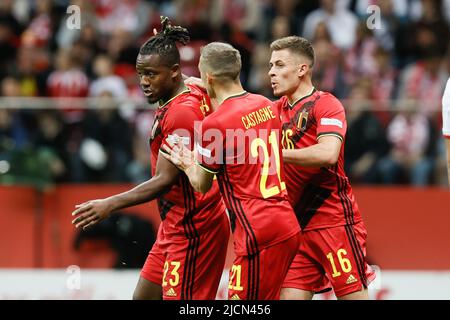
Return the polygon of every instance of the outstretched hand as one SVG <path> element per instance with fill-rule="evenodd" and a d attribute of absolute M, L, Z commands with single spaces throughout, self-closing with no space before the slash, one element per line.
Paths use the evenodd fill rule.
<path fill-rule="evenodd" d="M 77 216 L 72 222 L 76 228 L 81 228 L 85 229 L 99 222 L 108 217 L 111 212 L 110 206 L 107 199 L 101 199 L 97 200 L 92 200 L 75 206 L 76 210 L 72 211 L 72 216 Z"/>
<path fill-rule="evenodd" d="M 194 153 L 184 146 L 182 141 L 179 137 L 175 135 L 175 141 L 170 140 L 166 139 L 165 143 L 161 145 L 164 151 L 162 154 L 166 159 L 170 161 L 181 170 L 184 172 L 190 168 L 195 165 L 195 149 Z"/>

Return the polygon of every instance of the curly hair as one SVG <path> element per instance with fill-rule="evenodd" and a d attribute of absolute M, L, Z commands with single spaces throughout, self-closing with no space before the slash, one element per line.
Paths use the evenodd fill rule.
<path fill-rule="evenodd" d="M 169 67 L 175 64 L 180 64 L 180 57 L 176 42 L 180 42 L 184 45 L 188 43 L 190 39 L 189 33 L 187 29 L 179 26 L 172 26 L 168 17 L 161 16 L 161 23 L 162 27 L 161 31 L 146 41 L 140 48 L 139 54 L 146 55 L 157 54 L 162 58 L 162 62 Z"/>

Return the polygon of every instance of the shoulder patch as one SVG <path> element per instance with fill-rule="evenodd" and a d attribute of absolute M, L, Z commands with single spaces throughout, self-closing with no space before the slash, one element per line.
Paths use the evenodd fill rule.
<path fill-rule="evenodd" d="M 327 118 L 321 118 L 321 125 L 336 126 L 342 129 L 343 127 L 343 123 L 339 119 Z"/>

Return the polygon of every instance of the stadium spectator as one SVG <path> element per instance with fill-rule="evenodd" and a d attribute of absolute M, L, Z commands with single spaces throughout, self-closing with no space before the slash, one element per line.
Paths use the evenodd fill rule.
<path fill-rule="evenodd" d="M 120 115 L 119 102 L 114 95 L 114 90 L 119 88 L 112 86 L 108 87 L 108 78 L 103 83 L 99 82 L 97 87 L 94 87 L 94 91 L 97 90 L 97 98 L 95 108 L 87 111 L 81 123 L 83 135 L 83 139 L 92 139 L 98 143 L 104 151 L 106 159 L 102 165 L 93 165 L 88 161 L 84 161 L 86 165 L 86 174 L 85 181 L 103 182 L 125 182 L 126 178 L 124 169 L 128 163 L 132 160 L 132 131 L 128 122 Z M 113 81 L 109 82 L 114 85 Z M 103 88 L 101 86 L 105 84 Z"/>
<path fill-rule="evenodd" d="M 20 149 L 24 148 L 29 145 L 30 141 L 28 136 L 29 134 L 26 129 L 23 125 L 19 112 L 17 110 L 13 110 L 1 108 L 0 111 L 0 147 L 2 151 L 12 151 L 15 149 Z"/>
<path fill-rule="evenodd" d="M 370 85 L 370 91 L 367 98 L 373 100 L 371 107 L 381 122 L 381 123 L 385 128 L 391 118 L 392 108 L 392 102 L 396 94 L 398 85 L 398 71 L 393 65 L 392 57 L 390 53 L 379 45 L 374 54 L 374 63 L 375 65 L 372 71 L 364 77 L 363 77 L 357 82 L 368 82 Z M 353 99 L 350 95 L 347 99 Z"/>
<path fill-rule="evenodd" d="M 22 26 L 16 17 L 12 14 L 12 1 L 11 0 L 7 1 L 2 1 L 0 4 L 0 79 L 6 76 L 5 72 L 9 69 L 9 66 L 13 63 L 17 53 L 17 50 L 20 45 L 20 35 L 22 31 Z"/>
<path fill-rule="evenodd" d="M 327 25 L 330 32 L 333 43 L 340 49 L 348 49 L 354 44 L 356 37 L 356 32 L 358 20 L 356 15 L 344 6 L 341 6 L 333 0 L 320 0 L 320 8 L 308 14 L 305 21 L 303 31 L 303 36 L 312 41 L 317 25 L 321 22 L 325 22 Z M 342 30 L 346 30 L 346 32 L 342 32 Z"/>
<path fill-rule="evenodd" d="M 126 165 L 126 172 L 127 180 L 133 183 L 138 184 L 145 182 L 151 175 L 150 166 L 151 165 L 148 158 L 148 150 L 146 150 L 148 145 L 148 140 L 139 136 L 138 134 L 133 137 L 133 158 L 131 162 Z"/>
<path fill-rule="evenodd" d="M 389 104 L 394 97 L 397 83 L 398 71 L 393 66 L 391 55 L 387 50 L 380 46 L 376 50 L 374 53 L 374 63 L 375 65 L 371 73 L 366 76 L 371 79 L 372 84 L 371 96 L 380 108 L 385 109 L 389 109 Z"/>
<path fill-rule="evenodd" d="M 412 2 L 420 5 L 417 16 L 413 12 L 411 19 L 406 22 L 399 30 L 399 35 L 397 39 L 398 43 L 397 45 L 399 50 L 398 56 L 402 57 L 403 63 L 399 66 L 403 67 L 418 59 L 422 59 L 422 54 L 427 48 L 432 47 L 437 53 L 442 55 L 445 51 L 449 42 L 441 39 L 450 39 L 450 31 L 449 22 L 445 20 L 442 0 L 416 0 Z M 410 10 L 414 10 L 414 5 L 412 5 Z"/>
<path fill-rule="evenodd" d="M 380 160 L 379 165 L 379 169 L 383 183 L 388 184 L 410 183 L 416 186 L 425 186 L 429 184 L 434 166 L 434 161 L 432 156 L 434 152 L 434 135 L 433 128 L 428 118 L 422 112 L 417 112 L 420 107 L 417 102 L 409 101 L 405 101 L 399 106 L 404 109 L 397 113 L 387 127 L 387 138 L 390 145 L 390 153 Z"/>
<path fill-rule="evenodd" d="M 118 28 L 112 32 L 110 39 L 107 43 L 106 47 L 107 53 L 116 63 L 124 63 L 131 64 L 134 62 L 135 58 L 139 51 L 139 48 L 135 44 L 135 38 L 132 33 L 126 30 Z"/>
<path fill-rule="evenodd" d="M 378 47 L 378 43 L 373 35 L 372 31 L 367 28 L 365 22 L 359 22 L 356 33 L 356 40 L 353 46 L 346 52 L 344 62 L 345 60 L 345 78 L 348 86 L 352 86 L 358 79 L 372 74 L 376 72 L 375 53 Z"/>
<path fill-rule="evenodd" d="M 73 123 L 81 121 L 85 111 L 76 106 L 69 98 L 83 98 L 88 96 L 89 80 L 86 74 L 79 66 L 77 58 L 69 51 L 64 49 L 60 49 L 55 58 L 55 70 L 51 72 L 47 80 L 47 89 L 49 97 L 62 98 L 68 98 L 61 103 L 61 107 L 68 108 L 64 110 L 64 119 L 69 123 Z"/>
<path fill-rule="evenodd" d="M 339 97 L 344 97 L 346 93 L 346 86 L 344 76 L 344 66 L 341 51 L 332 43 L 330 34 L 329 34 L 328 29 L 325 23 L 318 23 L 313 43 L 315 49 L 316 59 L 316 67 L 315 72 L 313 75 L 313 83 L 318 89 L 328 91 Z"/>
<path fill-rule="evenodd" d="M 30 22 L 26 29 L 22 35 L 22 41 L 29 45 L 36 47 L 44 47 L 50 45 L 50 42 L 53 36 L 54 23 L 54 19 L 52 10 L 53 8 L 53 4 L 51 0 L 36 0 L 36 12 L 34 18 Z"/>
<path fill-rule="evenodd" d="M 441 103 L 442 93 L 445 86 L 445 82 L 448 76 L 447 71 L 441 67 L 443 60 L 443 56 L 438 51 L 436 47 L 431 47 L 426 49 L 423 53 L 422 59 L 404 69 L 400 75 L 398 98 L 401 100 L 408 100 L 413 99 L 417 101 L 419 105 L 417 112 L 422 113 L 430 118 L 434 110 L 438 110 Z"/>
<path fill-rule="evenodd" d="M 348 124 L 347 137 L 345 145 L 345 171 L 352 183 L 359 183 L 368 184 L 379 183 L 379 175 L 377 170 L 379 160 L 388 153 L 389 147 L 387 140 L 385 128 L 376 114 L 373 110 L 371 95 L 372 87 L 371 80 L 367 78 L 359 81 L 352 89 L 348 101 L 347 118 Z M 372 145 L 368 149 L 367 145 Z"/>
<path fill-rule="evenodd" d="M 114 74 L 114 64 L 112 60 L 109 56 L 105 55 L 98 55 L 95 59 L 93 65 L 93 69 L 96 76 L 97 76 L 96 80 L 92 81 L 90 85 L 89 92 L 89 96 L 93 97 L 97 97 L 101 96 L 104 92 L 108 92 L 114 97 L 118 98 L 122 98 L 126 97 L 127 93 L 127 89 L 125 85 L 124 80 L 120 77 Z"/>
<path fill-rule="evenodd" d="M 388 125 L 398 99 L 419 99 L 420 111 L 428 115 L 435 130 L 442 125 L 439 115 L 441 94 L 450 70 L 447 40 L 450 36 L 450 0 L 388 0 L 290 1 L 284 0 L 259 2 L 257 10 L 251 10 L 257 1 L 216 0 L 212 1 L 190 1 L 166 0 L 162 1 L 126 0 L 90 1 L 86 0 L 52 1 L 0 0 L 0 79 L 13 77 L 20 82 L 20 97 L 54 97 L 54 92 L 48 88 L 50 77 L 60 70 L 52 70 L 51 64 L 62 50 L 70 53 L 70 61 L 83 76 L 64 76 L 72 93 L 62 94 L 73 96 L 82 77 L 88 85 L 96 80 L 93 61 L 97 55 L 107 56 L 114 65 L 114 74 L 122 78 L 127 87 L 127 102 L 120 111 L 133 128 L 138 113 L 134 108 L 145 103 L 135 72 L 135 58 L 141 45 L 158 23 L 160 14 L 165 12 L 180 22 L 185 21 L 191 31 L 192 40 L 189 46 L 180 48 L 183 73 L 198 76 L 197 63 L 201 46 L 210 41 L 225 41 L 231 43 L 242 52 L 243 68 L 241 81 L 244 87 L 273 98 L 265 72 L 266 66 L 261 58 L 272 40 L 291 34 L 302 34 L 309 29 L 316 49 L 317 61 L 313 81 L 317 88 L 331 92 L 340 99 L 349 98 L 353 84 L 371 77 L 373 106 L 383 125 Z M 75 100 L 70 99 L 56 107 L 64 108 L 62 126 L 69 127 L 71 150 L 78 151 L 83 131 L 76 125 L 82 120 L 84 112 L 75 108 Z M 79 6 L 81 13 L 81 29 L 67 28 L 67 8 L 68 4 Z M 368 7 L 372 3 L 379 7 L 381 28 L 367 29 Z M 21 110 L 22 124 L 28 130 L 35 130 L 37 113 L 32 110 Z M 35 100 L 11 102 L 27 106 L 54 106 L 53 101 Z M 342 81 L 341 62 L 345 57 L 347 62 L 347 84 Z M 357 42 L 356 27 L 360 23 L 359 35 L 374 33 Z M 312 30 L 310 20 L 305 22 L 307 16 L 318 18 Z M 355 26 L 342 33 L 343 27 L 347 22 Z M 79 181 L 79 175 L 71 175 L 71 182 Z M 336 45 L 341 41 L 350 42 L 349 46 Z M 327 30 L 337 22 L 338 26 Z M 86 101 L 80 100 L 82 108 Z"/>
<path fill-rule="evenodd" d="M 256 43 L 255 51 L 252 57 L 252 66 L 250 70 L 249 77 L 248 86 L 250 89 L 250 91 L 257 92 L 267 97 L 271 97 L 272 95 L 269 78 L 267 74 L 267 57 L 269 54 L 269 46 L 265 43 Z"/>

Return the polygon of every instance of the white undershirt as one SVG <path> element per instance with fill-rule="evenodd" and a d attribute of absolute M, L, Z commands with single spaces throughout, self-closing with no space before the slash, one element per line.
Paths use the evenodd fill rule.
<path fill-rule="evenodd" d="M 442 100 L 442 105 L 443 129 L 442 131 L 444 136 L 450 137 L 450 77 L 447 82 L 446 86 Z"/>

